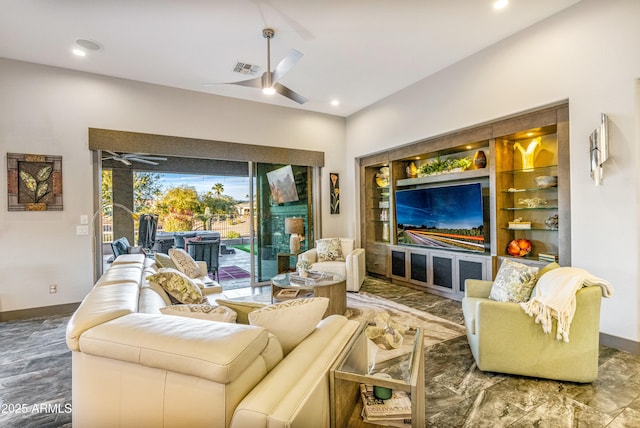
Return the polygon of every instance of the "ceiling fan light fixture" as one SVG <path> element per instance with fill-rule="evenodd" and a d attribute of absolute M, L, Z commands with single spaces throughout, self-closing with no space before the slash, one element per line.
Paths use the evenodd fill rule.
<path fill-rule="evenodd" d="M 277 92 L 276 91 L 273 87 L 266 87 L 262 89 L 263 94 L 268 95 L 273 95 Z"/>

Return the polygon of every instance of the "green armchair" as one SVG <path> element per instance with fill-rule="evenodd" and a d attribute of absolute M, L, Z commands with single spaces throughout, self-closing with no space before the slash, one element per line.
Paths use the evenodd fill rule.
<path fill-rule="evenodd" d="M 477 365 L 480 370 L 583 383 L 591 382 L 596 379 L 598 372 L 600 308 L 603 289 L 598 286 L 584 287 L 576 292 L 576 311 L 571 325 L 570 342 L 566 343 L 556 339 L 555 334 L 544 334 L 540 324 L 535 324 L 535 319 L 526 314 L 518 303 L 498 302 L 488 298 L 492 285 L 491 281 L 467 280 L 465 284 L 465 296 L 462 302 L 462 306 L 468 342 Z M 552 332 L 556 331 L 557 325 L 554 319 Z"/>

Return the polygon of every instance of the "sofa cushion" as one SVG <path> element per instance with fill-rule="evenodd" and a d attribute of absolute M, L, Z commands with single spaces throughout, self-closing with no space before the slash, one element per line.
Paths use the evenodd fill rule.
<path fill-rule="evenodd" d="M 318 262 L 329 261 L 345 261 L 340 242 L 340 238 L 329 238 L 318 240 L 316 246 L 318 258 Z"/>
<path fill-rule="evenodd" d="M 511 302 L 518 303 L 528 301 L 531 295 L 532 290 L 535 284 L 539 268 L 526 265 L 506 258 L 502 263 L 499 269 L 490 292 L 489 299 L 502 302 Z"/>
<path fill-rule="evenodd" d="M 276 336 L 282 346 L 285 357 L 290 352 L 303 340 L 314 331 L 317 325 L 321 320 L 328 306 L 329 299 L 322 297 L 313 297 L 315 298 L 293 299 L 288 301 L 266 306 L 249 313 L 248 318 L 251 325 L 259 326 L 263 327 Z"/>
<path fill-rule="evenodd" d="M 200 268 L 196 261 L 185 251 L 179 248 L 173 248 L 169 250 L 169 255 L 178 270 L 186 275 L 191 278 L 195 278 L 200 276 Z"/>
<path fill-rule="evenodd" d="M 219 305 L 227 307 L 235 311 L 237 315 L 236 322 L 240 324 L 249 324 L 249 320 L 248 315 L 249 313 L 267 306 L 267 304 L 263 303 L 247 301 L 233 301 L 221 299 L 216 299 L 215 302 Z"/>
<path fill-rule="evenodd" d="M 165 268 L 154 274 L 146 277 L 147 280 L 151 282 L 159 285 L 179 302 L 187 304 L 196 303 L 203 303 L 205 299 L 199 287 L 191 279 L 181 272 L 177 270 Z"/>
<path fill-rule="evenodd" d="M 173 305 L 162 308 L 160 308 L 160 313 L 167 315 L 183 316 L 193 318 L 224 322 L 235 323 L 237 316 L 236 312 L 229 308 L 224 306 L 213 306 L 209 304 L 184 304 L 180 305 Z"/>
<path fill-rule="evenodd" d="M 108 322 L 105 322 L 87 330 L 78 338 L 81 352 L 92 355 L 161 369 L 193 376 L 193 386 L 185 385 L 185 387 L 198 387 L 198 378 L 206 379 L 223 384 L 228 384 L 251 373 L 254 380 L 256 375 L 265 376 L 267 367 L 261 356 L 266 352 L 275 353 L 267 348 L 270 342 L 274 342 L 276 352 L 279 348 L 277 341 L 271 341 L 269 333 L 265 329 L 244 325 L 214 322 L 177 316 L 167 316 L 160 314 L 131 313 Z M 166 383 L 177 382 L 169 373 Z M 122 376 L 126 376 L 128 372 L 123 370 Z"/>
<path fill-rule="evenodd" d="M 155 253 L 155 261 L 159 268 L 168 268 L 177 269 L 177 267 L 168 254 L 159 253 Z"/>

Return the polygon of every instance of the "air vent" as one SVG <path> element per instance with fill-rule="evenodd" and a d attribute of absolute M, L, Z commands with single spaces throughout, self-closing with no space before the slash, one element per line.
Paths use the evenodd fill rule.
<path fill-rule="evenodd" d="M 245 74 L 255 74 L 259 71 L 260 67 L 261 66 L 238 62 L 235 67 L 233 71 L 238 73 Z"/>

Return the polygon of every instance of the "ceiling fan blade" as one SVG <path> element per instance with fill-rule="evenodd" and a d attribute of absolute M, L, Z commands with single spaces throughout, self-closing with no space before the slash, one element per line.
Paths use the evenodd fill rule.
<path fill-rule="evenodd" d="M 124 158 L 132 160 L 137 159 L 142 159 L 156 161 L 165 161 L 168 159 L 165 157 L 159 157 L 142 154 L 127 154 L 123 155 Z"/>
<path fill-rule="evenodd" d="M 158 165 L 158 162 L 151 161 L 146 159 L 140 158 L 131 157 L 129 160 L 142 163 L 153 165 L 155 166 Z"/>
<path fill-rule="evenodd" d="M 118 157 L 113 159 L 121 162 L 127 166 L 131 166 L 133 164 L 130 161 L 122 157 Z"/>
<path fill-rule="evenodd" d="M 261 89 L 262 87 L 262 77 L 256 77 L 256 78 L 235 82 L 231 82 L 230 84 L 256 88 Z"/>
<path fill-rule="evenodd" d="M 295 92 L 283 85 L 279 83 L 274 83 L 273 87 L 276 91 L 278 93 L 300 104 L 306 103 L 309 100 Z"/>
<path fill-rule="evenodd" d="M 278 82 L 284 75 L 290 71 L 293 67 L 304 55 L 300 52 L 292 48 L 288 53 L 275 68 L 272 73 L 272 83 Z"/>

